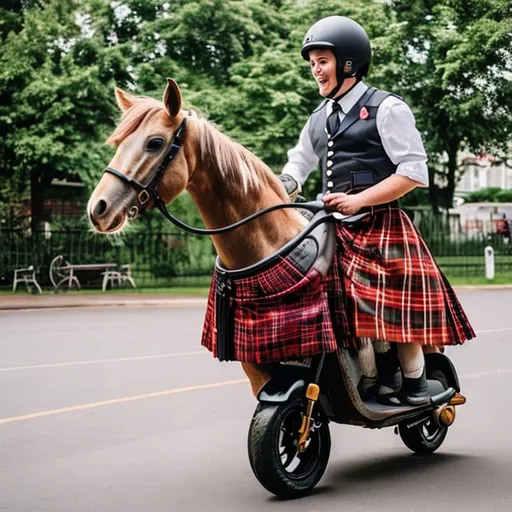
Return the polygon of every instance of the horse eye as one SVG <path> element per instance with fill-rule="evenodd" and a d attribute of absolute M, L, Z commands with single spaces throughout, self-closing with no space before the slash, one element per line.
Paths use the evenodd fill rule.
<path fill-rule="evenodd" d="M 159 151 L 164 143 L 164 139 L 161 137 L 157 137 L 149 140 L 146 145 L 146 151 L 153 152 Z"/>

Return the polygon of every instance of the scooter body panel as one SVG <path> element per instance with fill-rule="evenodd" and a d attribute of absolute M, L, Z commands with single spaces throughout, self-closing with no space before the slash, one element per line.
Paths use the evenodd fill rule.
<path fill-rule="evenodd" d="M 357 383 L 359 378 L 355 355 L 345 349 L 338 349 L 337 352 L 326 355 L 319 382 L 320 394 L 319 405 L 330 420 L 336 423 L 357 425 L 369 428 L 379 428 L 396 425 L 402 422 L 431 416 L 435 404 L 419 406 L 388 406 L 380 404 L 374 400 L 363 402 L 357 389 Z M 303 396 L 311 379 L 311 372 L 309 368 L 282 365 L 260 391 L 256 399 L 263 403 L 284 403 Z M 459 393 L 460 387 L 455 368 L 449 359 L 442 353 L 425 354 L 427 376 L 435 376 L 435 370 L 439 370 L 446 377 L 447 385 L 455 391 Z M 429 380 L 431 394 L 448 399 L 451 395 L 438 380 Z"/>

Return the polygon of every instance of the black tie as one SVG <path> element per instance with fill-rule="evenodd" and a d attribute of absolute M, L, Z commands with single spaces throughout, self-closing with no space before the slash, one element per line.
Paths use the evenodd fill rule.
<path fill-rule="evenodd" d="M 326 126 L 328 134 L 332 137 L 336 134 L 339 128 L 340 124 L 340 119 L 339 112 L 342 111 L 340 104 L 337 102 L 333 102 L 332 107 L 332 111 L 327 120 Z"/>

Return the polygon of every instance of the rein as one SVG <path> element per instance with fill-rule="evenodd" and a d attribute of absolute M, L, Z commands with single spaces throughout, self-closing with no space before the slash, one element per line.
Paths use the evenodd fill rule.
<path fill-rule="evenodd" d="M 253 214 L 230 225 L 219 228 L 210 229 L 193 227 L 186 224 L 168 211 L 164 202 L 156 190 L 162 178 L 165 171 L 177 154 L 183 143 L 182 136 L 187 123 L 187 118 L 185 117 L 175 133 L 170 147 L 147 184 L 145 185 L 109 166 L 103 171 L 115 176 L 136 191 L 138 204 L 132 206 L 129 211 L 128 216 L 130 220 L 134 219 L 140 211 L 145 209 L 149 200 L 152 200 L 154 205 L 171 223 L 184 230 L 193 234 L 202 235 L 211 235 L 225 233 L 251 222 L 257 218 L 271 212 L 279 209 L 294 208 L 304 209 L 314 213 L 324 210 L 324 203 L 321 201 L 315 201 L 300 203 L 282 203 L 268 207 Z M 340 214 L 333 213 L 334 218 L 343 218 Z"/>

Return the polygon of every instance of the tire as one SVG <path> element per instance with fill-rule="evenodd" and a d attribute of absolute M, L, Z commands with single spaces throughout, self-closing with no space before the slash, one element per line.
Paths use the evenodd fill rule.
<path fill-rule="evenodd" d="M 298 399 L 290 402 L 276 405 L 264 404 L 259 404 L 252 419 L 248 437 L 248 450 L 251 467 L 258 481 L 270 492 L 280 498 L 288 499 L 301 497 L 310 493 L 322 477 L 326 469 L 330 453 L 331 443 L 328 421 L 317 411 L 313 418 L 314 426 L 304 452 L 299 453 L 297 449 L 298 433 L 305 408 L 304 399 Z"/>
<path fill-rule="evenodd" d="M 399 435 L 406 446 L 417 455 L 429 455 L 435 452 L 442 444 L 447 434 L 448 430 L 447 426 L 440 426 L 435 422 L 433 418 L 429 418 L 417 425 L 410 427 L 407 422 L 400 423 L 398 426 Z"/>
<path fill-rule="evenodd" d="M 413 425 L 409 426 L 411 422 L 403 422 L 398 425 L 398 432 L 402 440 L 407 447 L 417 455 L 429 455 L 435 452 L 443 443 L 449 428 L 445 425 L 441 426 L 434 421 L 433 416 L 418 424 L 414 424 L 417 420 L 413 420 Z M 442 371 L 434 368 L 429 373 L 427 378 L 440 381 L 446 390 L 448 387 L 448 379 Z"/>

